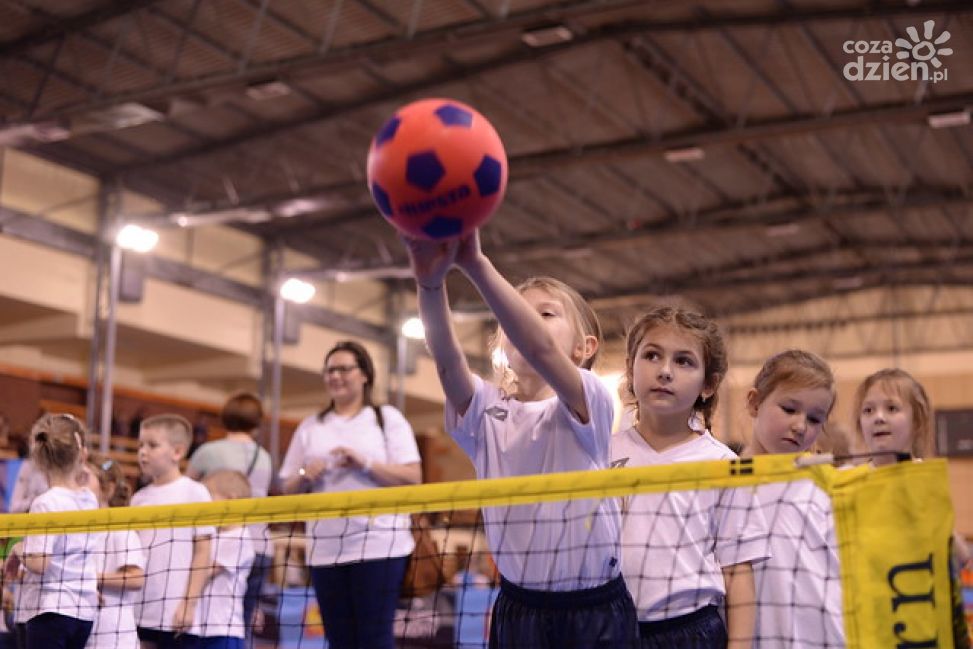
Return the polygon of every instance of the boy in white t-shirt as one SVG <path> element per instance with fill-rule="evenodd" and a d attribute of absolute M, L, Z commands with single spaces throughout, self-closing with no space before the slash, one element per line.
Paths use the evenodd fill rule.
<path fill-rule="evenodd" d="M 242 649 L 246 631 L 243 613 L 244 596 L 246 592 L 248 575 L 255 558 L 255 553 L 250 534 L 245 526 L 237 524 L 218 528 L 212 543 L 211 561 L 205 572 L 205 583 L 190 633 L 199 638 L 198 649 Z M 244 475 L 236 471 L 222 470 L 209 474 L 203 482 L 214 500 L 249 498 L 251 494 L 249 482 Z"/>
<path fill-rule="evenodd" d="M 189 632 L 204 584 L 211 551 L 211 538 L 215 531 L 211 526 L 190 528 L 167 528 L 140 530 L 139 535 L 147 556 L 146 580 L 141 599 L 136 604 L 136 617 L 142 649 L 164 649 L 177 646 L 177 635 Z M 145 419 L 141 424 L 138 455 L 141 472 L 152 482 L 133 496 L 131 506 L 181 504 L 212 501 L 209 492 L 203 485 L 182 475 L 179 464 L 187 453 L 192 437 L 192 425 L 180 415 L 164 414 Z"/>

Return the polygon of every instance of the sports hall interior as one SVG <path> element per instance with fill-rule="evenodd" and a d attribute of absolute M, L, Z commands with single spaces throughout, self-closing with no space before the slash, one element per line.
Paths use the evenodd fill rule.
<path fill-rule="evenodd" d="M 299 276 L 317 287 L 309 304 L 285 306 L 281 352 L 280 436 L 272 453 L 279 459 L 297 422 L 327 402 L 321 378 L 322 354 L 340 339 L 363 341 L 377 361 L 379 399 L 401 404 L 420 440 L 426 481 L 470 479 L 473 470 L 443 429 L 443 393 L 422 342 L 398 340 L 401 321 L 415 314 L 415 297 L 404 248 L 371 203 L 365 184 L 365 158 L 371 136 L 398 106 L 423 96 L 447 96 L 473 105 L 493 122 L 507 147 L 510 177 L 506 200 L 482 231 L 483 249 L 511 281 L 550 274 L 577 288 L 598 310 L 607 336 L 596 371 L 615 387 L 623 369 L 625 327 L 647 307 L 663 302 L 687 303 L 717 318 L 729 343 L 731 368 L 721 388 L 714 434 L 745 443 L 749 426 L 744 397 L 763 359 L 780 350 L 803 347 L 827 358 L 839 381 L 834 421 L 854 439 L 852 396 L 861 379 L 882 367 L 901 366 L 923 382 L 937 411 L 973 410 L 973 95 L 973 5 L 965 1 L 827 1 L 422 0 L 137 2 L 112 0 L 37 3 L 22 0 L 0 4 L 0 403 L 13 437 L 26 431 L 39 411 L 68 411 L 97 422 L 87 387 L 103 370 L 112 233 L 129 221 L 157 230 L 160 242 L 150 254 L 123 253 L 113 376 L 115 432 L 120 438 L 136 416 L 173 410 L 187 416 L 211 438 L 220 436 L 217 415 L 223 400 L 240 389 L 271 396 L 276 286 L 285 276 Z M 952 32 L 947 78 L 937 82 L 848 80 L 846 42 L 893 40 L 927 19 Z M 475 371 L 489 373 L 493 323 L 470 285 L 455 273 L 448 281 L 460 338 Z M 973 432 L 958 430 L 949 468 L 959 531 L 973 538 Z M 118 438 L 112 450 L 134 467 L 131 443 Z"/>

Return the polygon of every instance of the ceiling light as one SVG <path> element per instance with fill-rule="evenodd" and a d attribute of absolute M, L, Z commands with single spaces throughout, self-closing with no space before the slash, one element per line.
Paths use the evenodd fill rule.
<path fill-rule="evenodd" d="M 664 153 L 664 157 L 667 162 L 674 163 L 682 163 L 699 161 L 705 159 L 705 151 L 701 148 L 697 146 L 686 147 L 666 150 Z"/>
<path fill-rule="evenodd" d="M 401 328 L 402 335 L 409 339 L 418 340 L 424 340 L 425 336 L 423 321 L 417 317 L 410 317 L 403 322 Z"/>
<path fill-rule="evenodd" d="M 160 236 L 154 231 L 135 224 L 127 224 L 120 229 L 116 236 L 116 243 L 121 249 L 142 253 L 146 253 L 152 250 L 157 244 Z"/>
<path fill-rule="evenodd" d="M 956 127 L 969 125 L 971 121 L 970 114 L 967 108 L 963 110 L 937 114 L 931 114 L 927 116 L 927 122 L 930 127 L 936 129 Z"/>
<path fill-rule="evenodd" d="M 280 287 L 279 292 L 280 296 L 285 300 L 299 304 L 305 304 L 313 297 L 316 291 L 314 284 L 292 277 L 286 280 Z"/>
<path fill-rule="evenodd" d="M 838 278 L 834 279 L 832 283 L 833 288 L 837 290 L 850 290 L 858 288 L 864 285 L 864 278 L 858 274 L 853 276 Z"/>
<path fill-rule="evenodd" d="M 151 122 L 161 121 L 165 118 L 164 114 L 146 105 L 135 102 L 127 102 L 103 109 L 89 112 L 72 121 L 72 131 L 76 133 L 86 133 L 129 128 Z"/>
<path fill-rule="evenodd" d="M 800 224 L 793 222 L 770 225 L 765 230 L 766 237 L 780 237 L 793 236 L 799 234 L 801 230 Z"/>
<path fill-rule="evenodd" d="M 265 222 L 271 219 L 271 214 L 267 211 L 262 209 L 242 208 L 197 213 L 189 212 L 176 212 L 169 215 L 169 220 L 175 223 L 180 227 L 195 227 L 207 225 L 215 225 L 234 222 L 255 223 Z"/>
<path fill-rule="evenodd" d="M 336 206 L 336 201 L 324 196 L 317 197 L 300 197 L 287 200 L 277 204 L 272 209 L 274 214 L 281 217 L 288 218 L 319 211 Z"/>
<path fill-rule="evenodd" d="M 574 36 L 573 32 L 567 27 L 563 25 L 550 25 L 531 29 L 524 31 L 521 35 L 522 41 L 528 46 L 536 48 L 545 47 L 573 40 Z"/>
<path fill-rule="evenodd" d="M 256 84 L 248 86 L 245 92 L 248 97 L 256 101 L 262 101 L 282 97 L 291 94 L 292 90 L 288 84 L 282 81 L 277 80 L 269 82 Z"/>

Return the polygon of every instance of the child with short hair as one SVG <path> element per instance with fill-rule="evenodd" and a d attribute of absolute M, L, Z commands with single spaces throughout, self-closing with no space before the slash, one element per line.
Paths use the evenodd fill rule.
<path fill-rule="evenodd" d="M 136 628 L 134 605 L 145 582 L 146 560 L 138 534 L 131 530 L 114 530 L 102 536 L 103 542 L 94 556 L 96 562 L 101 602 L 86 649 L 138 649 L 139 643 Z M 113 460 L 92 453 L 88 465 L 91 488 L 98 496 L 100 507 L 124 507 L 128 505 L 131 495 L 131 488 L 119 464 Z"/>
<path fill-rule="evenodd" d="M 244 596 L 246 592 L 248 575 L 255 558 L 255 552 L 250 533 L 242 523 L 219 527 L 212 541 L 211 561 L 204 571 L 204 586 L 190 633 L 199 638 L 198 649 L 242 649 L 246 631 L 246 623 L 244 619 Z M 247 478 L 240 472 L 229 470 L 219 470 L 207 475 L 203 482 L 214 501 L 251 497 L 251 489 Z"/>
<path fill-rule="evenodd" d="M 90 633 L 98 605 L 97 582 L 93 554 L 100 542 L 100 533 L 88 534 L 50 534 L 29 536 L 14 546 L 6 565 L 6 572 L 9 577 L 18 572 L 21 562 L 26 570 L 19 596 L 17 621 L 26 621 L 26 649 L 83 649 Z M 70 414 L 50 414 L 40 417 L 31 430 L 31 459 L 46 478 L 49 489 L 35 498 L 30 505 L 29 513 L 90 510 L 98 508 L 98 501 L 86 484 L 78 484 L 86 454 L 84 443 L 86 432 L 83 424 Z"/>
<path fill-rule="evenodd" d="M 146 580 L 142 596 L 136 605 L 138 633 L 143 649 L 163 649 L 176 646 L 176 635 L 188 632 L 192 626 L 196 607 L 203 588 L 205 573 L 210 562 L 212 527 L 141 529 L 139 535 L 147 555 Z M 140 426 L 138 458 L 141 471 L 151 482 L 133 496 L 131 506 L 180 504 L 210 502 L 212 498 L 205 486 L 180 474 L 180 461 L 185 457 L 192 440 L 192 427 L 188 420 L 176 414 L 162 414 L 145 419 Z"/>
<path fill-rule="evenodd" d="M 750 489 L 706 489 L 634 495 L 626 499 L 622 531 L 622 571 L 637 606 L 642 649 L 670 649 L 678 646 L 705 649 L 748 648 L 752 642 L 754 619 L 754 582 L 751 564 L 767 558 L 767 526 Z M 629 331 L 626 343 L 626 379 L 628 396 L 636 401 L 636 424 L 612 437 L 612 466 L 640 466 L 736 458 L 735 454 L 709 432 L 719 386 L 727 370 L 727 351 L 716 323 L 699 314 L 675 307 L 658 307 L 645 314 Z M 725 622 L 719 613 L 725 604 Z"/>
<path fill-rule="evenodd" d="M 809 479 L 765 484 L 756 489 L 770 532 L 771 558 L 754 566 L 757 600 L 754 647 L 793 649 L 808 647 L 841 647 L 845 645 L 842 609 L 842 593 L 834 516 L 830 498 Z M 747 397 L 747 409 L 753 420 L 753 436 L 745 456 L 803 452 L 812 449 L 823 433 L 836 399 L 834 376 L 828 364 L 816 354 L 800 350 L 787 350 L 768 359 L 756 376 Z"/>
<path fill-rule="evenodd" d="M 608 468 L 613 411 L 612 396 L 591 369 L 599 349 L 601 329 L 594 311 L 574 289 L 552 278 L 534 278 L 514 288 L 481 251 L 477 232 L 461 239 L 443 242 L 406 239 L 418 291 L 419 310 L 448 404 L 448 429 L 472 460 L 479 479 L 562 471 Z M 620 573 L 619 510 L 615 499 L 605 499 L 484 508 L 485 529 L 501 573 L 500 593 L 493 610 L 490 648 L 549 647 L 632 647 L 638 638 L 633 604 Z M 499 321 L 499 348 L 506 354 L 508 370 L 497 387 L 472 374 L 452 327 L 444 278 L 454 265 L 463 272 L 480 293 Z"/>

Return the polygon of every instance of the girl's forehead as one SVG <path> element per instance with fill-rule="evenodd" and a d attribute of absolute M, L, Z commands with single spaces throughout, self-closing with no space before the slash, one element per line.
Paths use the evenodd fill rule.
<path fill-rule="evenodd" d="M 702 343 L 697 335 L 680 327 L 669 324 L 661 324 L 647 330 L 640 341 L 639 348 L 643 348 L 649 345 L 661 347 L 671 351 L 692 351 L 698 354 L 702 353 Z"/>
<path fill-rule="evenodd" d="M 873 384 L 868 390 L 865 396 L 865 400 L 881 400 L 904 401 L 903 391 L 900 386 L 887 381 L 880 381 Z"/>
<path fill-rule="evenodd" d="M 522 291 L 522 295 L 527 302 L 536 305 L 536 304 L 549 302 L 563 305 L 563 299 L 553 291 L 539 286 L 533 286 Z"/>

